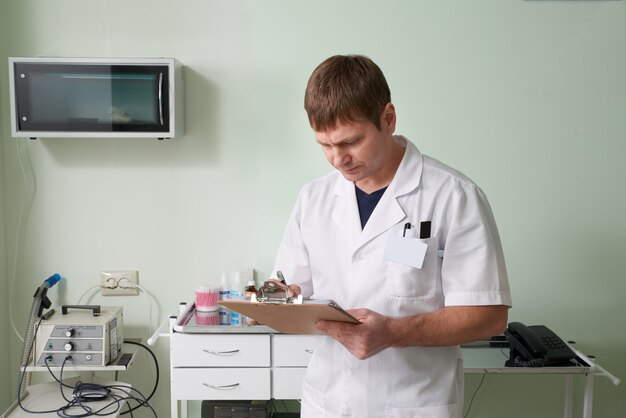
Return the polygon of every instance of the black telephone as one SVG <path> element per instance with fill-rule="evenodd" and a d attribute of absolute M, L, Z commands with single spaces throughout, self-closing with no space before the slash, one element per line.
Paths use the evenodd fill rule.
<path fill-rule="evenodd" d="M 552 331 L 544 325 L 535 325 L 527 326 L 519 322 L 510 322 L 504 334 L 510 345 L 511 355 L 506 365 L 511 367 L 532 367 L 555 366 L 569 366 L 576 364 L 572 362 L 577 356 L 568 345 Z"/>

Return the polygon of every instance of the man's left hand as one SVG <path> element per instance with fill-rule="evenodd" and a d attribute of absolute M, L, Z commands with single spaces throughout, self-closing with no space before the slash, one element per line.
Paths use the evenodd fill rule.
<path fill-rule="evenodd" d="M 334 338 L 343 345 L 356 357 L 360 359 L 365 359 L 375 354 L 392 345 L 391 336 L 388 327 L 388 318 L 378 313 L 368 309 L 353 309 L 346 311 L 362 323 L 356 324 L 342 322 L 321 320 L 316 322 L 316 327 L 321 331 Z"/>

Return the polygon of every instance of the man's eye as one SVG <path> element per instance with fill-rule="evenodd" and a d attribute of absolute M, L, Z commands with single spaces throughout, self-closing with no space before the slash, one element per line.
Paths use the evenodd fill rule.
<path fill-rule="evenodd" d="M 361 140 L 361 138 L 356 138 L 358 139 L 355 139 L 345 143 L 346 146 L 354 146 L 359 144 Z"/>

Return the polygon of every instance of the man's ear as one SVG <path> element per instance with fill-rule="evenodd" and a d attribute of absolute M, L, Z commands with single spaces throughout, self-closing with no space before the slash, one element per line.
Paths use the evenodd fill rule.
<path fill-rule="evenodd" d="M 396 114 L 394 105 L 390 102 L 385 105 L 381 117 L 381 128 L 389 135 L 395 133 L 396 123 Z"/>

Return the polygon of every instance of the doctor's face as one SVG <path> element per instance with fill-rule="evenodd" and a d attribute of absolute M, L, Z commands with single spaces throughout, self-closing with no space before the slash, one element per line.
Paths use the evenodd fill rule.
<path fill-rule="evenodd" d="M 338 170 L 346 180 L 354 182 L 360 187 L 360 183 L 366 183 L 370 181 L 376 183 L 388 177 L 388 170 L 392 157 L 393 140 L 392 135 L 395 128 L 395 111 L 389 103 L 381 117 L 381 129 L 377 128 L 372 122 L 364 120 L 354 122 L 348 121 L 338 121 L 334 127 L 324 131 L 315 131 L 315 136 L 330 164 Z"/>

